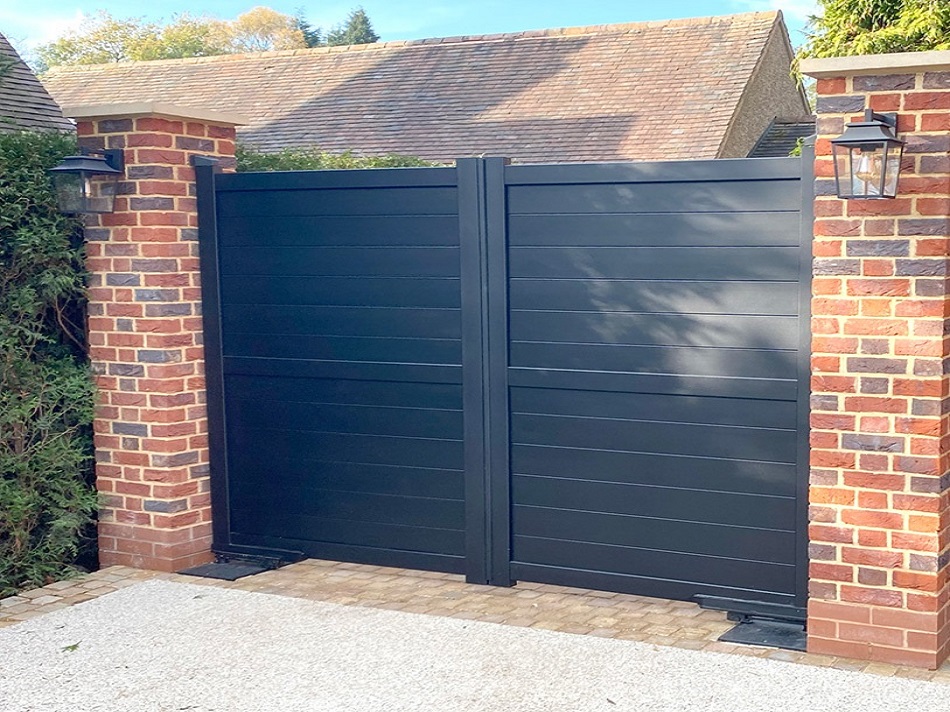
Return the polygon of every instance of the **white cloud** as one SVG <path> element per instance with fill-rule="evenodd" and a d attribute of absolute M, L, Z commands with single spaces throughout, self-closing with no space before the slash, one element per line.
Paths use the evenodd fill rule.
<path fill-rule="evenodd" d="M 77 9 L 71 11 L 53 12 L 32 12 L 26 9 L 24 4 L 18 8 L 0 7 L 0 31 L 13 42 L 24 48 L 33 48 L 40 44 L 49 42 L 80 25 L 85 17 L 81 10 Z"/>

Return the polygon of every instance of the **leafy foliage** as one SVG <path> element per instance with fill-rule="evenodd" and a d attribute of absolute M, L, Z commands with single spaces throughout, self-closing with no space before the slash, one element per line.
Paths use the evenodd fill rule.
<path fill-rule="evenodd" d="M 135 49 L 130 59 L 145 60 L 170 59 L 224 54 L 231 52 L 231 38 L 228 26 L 222 21 L 200 17 L 195 17 L 185 13 L 174 17 L 171 23 L 163 26 L 153 25 L 153 30 Z"/>
<path fill-rule="evenodd" d="M 231 51 L 240 53 L 302 48 L 307 46 L 305 35 L 299 25 L 298 19 L 266 7 L 255 7 L 235 19 L 230 25 Z"/>
<path fill-rule="evenodd" d="M 174 17 L 170 23 L 163 26 L 136 18 L 119 19 L 104 11 L 100 11 L 85 20 L 79 28 L 52 42 L 36 48 L 37 69 L 41 72 L 58 65 L 93 64 L 141 60 L 165 59 L 222 54 L 229 51 L 230 41 L 226 25 L 220 21 L 183 14 Z"/>
<path fill-rule="evenodd" d="M 141 18 L 116 18 L 107 12 L 100 11 L 86 19 L 81 27 L 35 50 L 34 68 L 41 73 L 54 66 L 179 58 L 312 47 L 329 44 L 352 44 L 374 42 L 378 39 L 365 12 L 360 7 L 353 11 L 345 24 L 333 30 L 328 38 L 324 38 L 321 28 L 311 26 L 300 9 L 292 16 L 260 5 L 230 21 L 184 13 L 175 16 L 166 24 L 145 21 Z"/>
<path fill-rule="evenodd" d="M 824 57 L 950 49 L 950 0 L 819 0 L 821 14 L 810 18 L 806 43 L 799 51 L 798 58 L 811 57 Z"/>
<path fill-rule="evenodd" d="M 0 134 L 0 597 L 23 587 L 42 585 L 65 575 L 73 568 L 96 509 L 96 497 L 91 485 L 91 427 L 94 392 L 85 356 L 83 323 L 84 273 L 81 229 L 77 221 L 58 214 L 46 171 L 65 155 L 75 152 L 75 139 L 70 135 L 25 132 Z"/>
<path fill-rule="evenodd" d="M 103 10 L 84 20 L 82 27 L 51 43 L 39 46 L 35 51 L 42 70 L 60 64 L 93 64 L 125 61 L 135 58 L 138 46 L 155 33 L 154 25 L 142 23 L 133 19 L 116 19 Z"/>
<path fill-rule="evenodd" d="M 361 156 L 351 152 L 339 154 L 324 152 L 314 148 L 286 149 L 273 153 L 265 153 L 244 145 L 239 144 L 236 149 L 237 171 L 244 172 L 374 168 L 414 167 L 433 166 L 437 164 L 414 157 L 395 155 L 373 156 Z"/>
<path fill-rule="evenodd" d="M 373 29 L 370 19 L 362 7 L 356 7 L 349 15 L 345 23 L 333 29 L 328 35 L 327 44 L 332 46 L 343 45 L 370 44 L 378 41 L 379 37 Z"/>

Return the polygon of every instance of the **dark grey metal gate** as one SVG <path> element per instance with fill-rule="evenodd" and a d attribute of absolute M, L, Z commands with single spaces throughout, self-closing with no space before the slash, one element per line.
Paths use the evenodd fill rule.
<path fill-rule="evenodd" d="M 464 159 L 455 168 L 225 175 L 198 168 L 216 547 L 223 552 L 290 551 L 314 556 L 465 573 L 470 581 L 506 585 L 517 579 L 605 589 L 801 615 L 806 598 L 807 429 L 811 181 L 800 174 L 808 158 L 609 165 L 508 166 L 500 159 Z"/>
<path fill-rule="evenodd" d="M 461 338 L 457 196 L 454 170 L 331 172 L 209 175 L 210 168 L 198 168 L 203 177 L 202 233 L 209 402 L 212 430 L 215 546 L 240 551 L 253 547 L 300 551 L 312 556 L 462 572 L 464 551 Z M 217 240 L 208 239 L 211 216 L 216 217 Z M 216 278 L 206 267 L 217 265 Z"/>

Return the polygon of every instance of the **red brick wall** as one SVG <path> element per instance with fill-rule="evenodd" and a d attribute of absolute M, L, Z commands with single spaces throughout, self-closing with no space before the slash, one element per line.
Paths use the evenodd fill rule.
<path fill-rule="evenodd" d="M 211 522 L 206 414 L 205 410 L 196 206 L 191 154 L 219 156 L 233 164 L 235 127 L 199 121 L 151 116 L 133 118 L 115 116 L 78 121 L 80 143 L 91 148 L 123 148 L 127 165 L 114 214 L 87 218 L 87 263 L 90 274 L 89 325 L 91 357 L 99 391 L 95 428 L 97 486 L 102 496 L 99 531 L 100 559 L 103 566 L 116 564 L 170 571 L 211 560 Z"/>
<path fill-rule="evenodd" d="M 950 554 L 948 453 L 950 449 L 950 408 L 948 402 L 948 260 L 950 253 L 950 72 L 828 78 L 819 80 L 814 256 L 812 368 L 809 651 L 934 668 L 948 655 L 948 558 Z M 834 194 L 830 139 L 842 133 L 846 121 L 857 120 L 865 107 L 899 113 L 899 132 L 907 142 L 897 199 L 840 201 Z"/>

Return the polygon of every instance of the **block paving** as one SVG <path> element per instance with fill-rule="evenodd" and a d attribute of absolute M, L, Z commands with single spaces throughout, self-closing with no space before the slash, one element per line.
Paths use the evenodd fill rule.
<path fill-rule="evenodd" d="M 655 645 L 757 657 L 795 663 L 950 684 L 950 661 L 934 672 L 913 667 L 775 649 L 718 642 L 718 637 L 733 626 L 722 612 L 703 610 L 693 603 L 525 582 L 508 589 L 464 583 L 463 576 L 311 559 L 232 582 L 114 566 L 0 600 L 0 628 L 88 601 L 149 579 L 158 579 L 350 605 L 401 611 L 642 642 Z"/>

